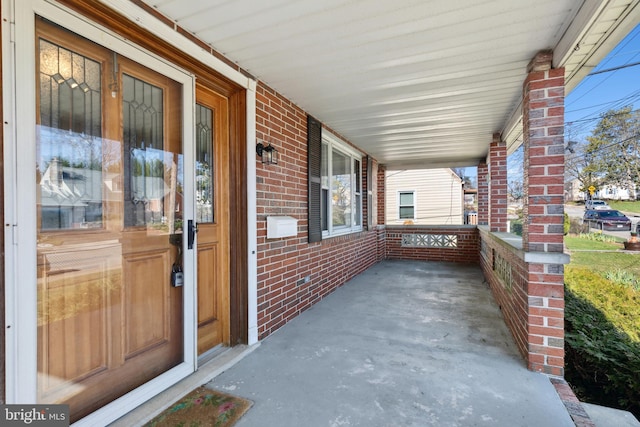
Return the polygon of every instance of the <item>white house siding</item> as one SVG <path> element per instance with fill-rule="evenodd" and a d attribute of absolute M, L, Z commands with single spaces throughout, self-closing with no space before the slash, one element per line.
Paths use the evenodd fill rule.
<path fill-rule="evenodd" d="M 386 209 L 385 216 L 386 224 L 393 225 L 404 224 L 408 219 L 399 219 L 399 192 L 414 191 L 415 216 L 412 224 L 438 225 L 443 224 L 463 224 L 464 215 L 462 180 L 450 169 L 420 169 L 418 170 L 392 170 L 386 172 Z"/>
<path fill-rule="evenodd" d="M 610 185 L 605 185 L 596 192 L 596 197 L 609 200 L 633 200 L 633 191 L 624 188 L 620 188 L 616 186 Z"/>
<path fill-rule="evenodd" d="M 634 189 L 627 189 L 618 187 L 614 185 L 603 185 L 594 193 L 593 197 L 594 199 L 615 200 L 635 200 L 635 193 Z M 580 181 L 576 179 L 566 182 L 565 185 L 565 200 L 570 201 L 585 201 L 588 197 L 587 193 L 580 191 L 582 185 Z"/>

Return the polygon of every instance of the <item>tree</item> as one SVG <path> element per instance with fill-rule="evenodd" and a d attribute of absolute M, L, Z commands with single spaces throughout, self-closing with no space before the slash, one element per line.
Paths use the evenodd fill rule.
<path fill-rule="evenodd" d="M 459 167 L 457 168 L 451 168 L 451 169 L 463 182 L 464 187 L 468 189 L 472 188 L 476 188 L 476 185 L 475 185 L 471 176 L 466 175 L 466 168 Z"/>
<path fill-rule="evenodd" d="M 580 183 L 579 191 L 587 193 L 590 186 L 594 186 L 598 190 L 601 184 L 601 174 L 596 168 L 596 166 L 592 160 L 593 153 L 587 152 L 587 146 L 586 142 L 580 143 L 576 141 L 568 141 L 565 156 L 565 181 L 569 188 L 572 181 L 576 180 Z"/>
<path fill-rule="evenodd" d="M 524 197 L 524 177 L 523 173 L 524 165 L 524 148 L 521 144 L 516 150 L 507 157 L 507 194 L 509 203 L 514 203 L 521 204 Z"/>
<path fill-rule="evenodd" d="M 591 135 L 586 138 L 588 143 L 585 149 L 585 165 L 587 172 L 591 172 L 593 176 L 602 179 L 602 183 L 634 191 L 640 184 L 640 115 L 639 111 L 633 111 L 632 106 L 626 106 L 618 110 L 610 110 L 600 116 L 600 120 L 593 130 Z"/>

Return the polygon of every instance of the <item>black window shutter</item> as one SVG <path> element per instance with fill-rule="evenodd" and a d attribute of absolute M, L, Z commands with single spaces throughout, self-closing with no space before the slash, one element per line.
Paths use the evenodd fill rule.
<path fill-rule="evenodd" d="M 322 142 L 321 133 L 322 127 L 321 123 L 311 116 L 308 116 L 307 125 L 308 159 L 308 239 L 309 243 L 322 241 L 321 210 L 321 164 Z"/>
<path fill-rule="evenodd" d="M 367 213 L 366 222 L 367 230 L 373 230 L 373 215 L 374 213 L 372 208 L 373 206 L 373 194 L 372 190 L 373 186 L 373 180 L 378 178 L 373 176 L 373 162 L 371 157 L 368 154 L 366 157 L 366 174 L 367 172 L 366 186 L 364 194 L 366 198 L 367 208 Z"/>

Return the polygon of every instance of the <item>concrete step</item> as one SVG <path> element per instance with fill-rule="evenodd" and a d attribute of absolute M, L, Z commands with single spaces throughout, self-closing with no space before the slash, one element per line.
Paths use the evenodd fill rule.
<path fill-rule="evenodd" d="M 597 405 L 581 402 L 584 408 L 593 422 L 598 427 L 640 427 L 640 422 L 630 412 L 621 410 Z"/>

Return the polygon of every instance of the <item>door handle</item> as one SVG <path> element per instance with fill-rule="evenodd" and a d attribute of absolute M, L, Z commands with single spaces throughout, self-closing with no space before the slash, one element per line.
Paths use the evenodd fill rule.
<path fill-rule="evenodd" d="M 188 220 L 187 230 L 188 238 L 188 243 L 187 248 L 189 249 L 193 249 L 194 239 L 195 241 L 195 236 L 198 231 L 198 225 L 192 220 Z"/>

